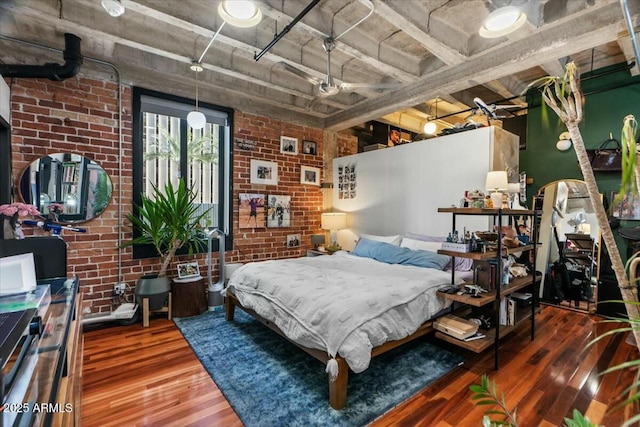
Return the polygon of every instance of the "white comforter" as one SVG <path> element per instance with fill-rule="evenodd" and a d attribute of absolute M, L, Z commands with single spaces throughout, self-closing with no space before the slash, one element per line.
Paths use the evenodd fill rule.
<path fill-rule="evenodd" d="M 249 263 L 236 270 L 230 278 L 229 285 L 242 305 L 255 311 L 264 318 L 273 322 L 291 339 L 301 345 L 326 351 L 332 357 L 340 354 L 354 372 L 361 372 L 369 366 L 372 348 L 380 345 L 387 341 L 401 339 L 415 332 L 421 324 L 448 305 L 448 301 L 436 295 L 437 288 L 451 282 L 451 274 L 443 271 L 412 266 L 392 265 L 338 251 L 334 256 L 308 257 Z"/>

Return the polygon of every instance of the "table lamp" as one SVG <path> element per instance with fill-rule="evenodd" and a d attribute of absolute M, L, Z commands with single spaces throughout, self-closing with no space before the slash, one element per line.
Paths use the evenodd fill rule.
<path fill-rule="evenodd" d="M 506 171 L 490 171 L 487 175 L 485 187 L 487 191 L 492 191 L 491 195 L 490 195 L 493 206 L 496 209 L 500 209 L 502 206 L 502 195 L 501 191 L 506 191 L 508 188 L 508 179 Z"/>
<path fill-rule="evenodd" d="M 346 213 L 338 212 L 331 213 L 323 213 L 321 216 L 321 229 L 330 231 L 330 245 L 326 249 L 331 252 L 341 249 L 337 242 L 337 232 L 338 230 L 346 228 Z"/>

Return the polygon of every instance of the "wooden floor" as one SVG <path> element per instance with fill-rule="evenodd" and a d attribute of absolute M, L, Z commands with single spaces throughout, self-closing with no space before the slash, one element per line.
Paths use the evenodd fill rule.
<path fill-rule="evenodd" d="M 479 426 L 486 407 L 478 408 L 470 400 L 469 384 L 477 384 L 484 373 L 496 380 L 510 407 L 516 406 L 519 426 L 559 426 L 575 407 L 595 421 L 608 427 L 620 425 L 624 416 L 621 411 L 607 412 L 625 387 L 633 381 L 633 372 L 598 375 L 608 367 L 638 357 L 636 348 L 626 343 L 624 335 L 613 335 L 583 353 L 584 346 L 597 335 L 615 327 L 610 323 L 603 323 L 601 318 L 554 307 L 544 306 L 537 318 L 536 341 L 530 342 L 528 325 L 521 325 L 517 331 L 504 340 L 500 353 L 500 370 L 493 371 L 493 350 L 476 355 L 451 347 L 469 358 L 464 365 L 425 389 L 374 422 L 372 426 Z M 138 326 L 114 326 L 85 332 L 82 425 L 87 426 L 241 426 L 241 422 L 199 362 L 173 323 L 165 318 L 154 318 L 149 329 Z"/>

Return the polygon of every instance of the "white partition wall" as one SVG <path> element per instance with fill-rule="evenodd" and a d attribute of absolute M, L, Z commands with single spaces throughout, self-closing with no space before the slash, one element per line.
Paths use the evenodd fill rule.
<path fill-rule="evenodd" d="M 437 213 L 438 207 L 458 206 L 466 190 L 484 190 L 487 171 L 507 169 L 511 182 L 517 182 L 519 137 L 500 128 L 487 127 L 451 135 L 334 159 L 333 164 L 333 205 L 335 210 L 348 213 L 348 229 L 339 232 L 338 241 L 346 249 L 353 248 L 355 239 L 362 233 L 389 235 L 409 232 L 437 236 L 445 236 L 452 230 L 451 215 Z M 465 226 L 471 231 L 488 229 L 487 217 L 459 217 L 456 229 L 462 231 Z"/>
<path fill-rule="evenodd" d="M 1 75 L 0 78 L 0 118 L 4 119 L 7 123 L 11 124 L 10 95 L 10 91 L 9 87 Z"/>

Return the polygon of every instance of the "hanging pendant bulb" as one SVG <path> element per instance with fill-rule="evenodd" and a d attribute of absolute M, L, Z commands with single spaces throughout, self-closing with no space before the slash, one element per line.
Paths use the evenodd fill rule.
<path fill-rule="evenodd" d="M 187 121 L 189 125 L 194 129 L 201 129 L 205 126 L 206 122 L 206 118 L 204 114 L 198 110 L 198 74 L 203 71 L 203 68 L 199 62 L 194 61 L 190 67 L 196 74 L 196 89 L 195 106 L 195 110 L 188 113 L 187 117 Z"/>

